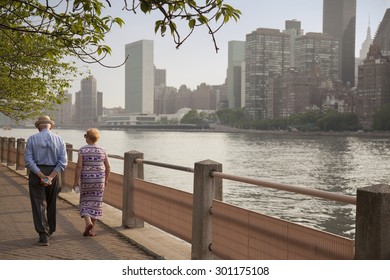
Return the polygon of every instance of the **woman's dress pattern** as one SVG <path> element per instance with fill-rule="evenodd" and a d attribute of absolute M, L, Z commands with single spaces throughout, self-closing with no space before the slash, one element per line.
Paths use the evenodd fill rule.
<path fill-rule="evenodd" d="M 105 176 L 105 167 L 104 162 L 107 155 L 105 149 L 96 145 L 87 145 L 80 148 L 79 153 L 82 157 L 81 183 L 80 190 L 80 213 L 81 217 L 88 216 L 95 219 L 101 219 L 103 212 L 103 199 Z"/>

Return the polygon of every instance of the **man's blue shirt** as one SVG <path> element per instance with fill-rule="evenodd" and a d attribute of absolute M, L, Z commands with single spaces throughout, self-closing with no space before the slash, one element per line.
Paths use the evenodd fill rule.
<path fill-rule="evenodd" d="M 67 160 L 66 145 L 61 137 L 53 133 L 47 129 L 43 129 L 42 131 L 29 137 L 26 143 L 25 158 L 26 169 L 27 168 L 36 174 L 40 171 L 39 167 L 36 165 L 44 165 L 55 166 L 54 171 L 59 173 L 64 170 L 67 166 Z"/>

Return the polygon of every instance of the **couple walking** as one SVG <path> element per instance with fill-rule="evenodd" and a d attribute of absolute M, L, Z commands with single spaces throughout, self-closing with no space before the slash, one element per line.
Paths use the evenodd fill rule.
<path fill-rule="evenodd" d="M 59 136 L 51 131 L 55 123 L 47 116 L 43 115 L 35 122 L 35 126 L 40 132 L 29 137 L 26 143 L 25 158 L 25 163 L 26 167 L 29 171 L 29 189 L 34 225 L 35 229 L 39 235 L 38 245 L 49 246 L 49 239 L 56 229 L 56 201 L 61 188 L 59 184 L 59 177 L 61 173 L 67 166 L 67 159 L 66 146 L 63 139 Z M 84 236 L 92 236 L 96 235 L 95 227 L 96 221 L 102 217 L 103 212 L 103 195 L 105 186 L 107 185 L 110 172 L 110 166 L 105 149 L 96 144 L 100 136 L 99 131 L 95 128 L 91 128 L 86 131 L 84 137 L 87 144 L 79 149 L 74 181 L 73 188 L 80 186 L 80 215 L 85 221 Z"/>

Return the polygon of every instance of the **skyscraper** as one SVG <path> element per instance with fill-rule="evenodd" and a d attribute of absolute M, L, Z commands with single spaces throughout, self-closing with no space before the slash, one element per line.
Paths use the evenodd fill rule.
<path fill-rule="evenodd" d="M 273 118 L 273 100 L 272 91 L 270 87 L 270 80 L 273 76 L 285 74 L 290 68 L 290 61 L 291 57 L 290 53 L 291 39 L 289 34 L 282 33 L 277 29 L 260 28 L 246 35 L 245 68 L 245 108 L 247 113 L 254 119 L 266 119 Z"/>
<path fill-rule="evenodd" d="M 125 54 L 127 58 L 125 65 L 125 109 L 127 113 L 137 113 L 152 114 L 154 110 L 154 76 L 155 72 L 154 63 L 154 44 L 152 40 L 142 40 L 125 45 Z"/>
<path fill-rule="evenodd" d="M 93 124 L 97 121 L 98 111 L 98 101 L 97 82 L 94 76 L 90 75 L 90 76 L 81 80 L 81 90 L 76 93 L 75 108 L 76 108 L 75 113 L 75 119 L 77 123 L 82 124 Z"/>
<path fill-rule="evenodd" d="M 363 42 L 360 50 L 359 59 L 361 60 L 365 59 L 369 51 L 370 45 L 371 45 L 373 41 L 371 35 L 370 22 L 367 29 L 367 33 L 365 41 Z"/>
<path fill-rule="evenodd" d="M 352 87 L 354 84 L 355 50 L 356 15 L 356 0 L 323 0 L 323 32 L 338 38 L 340 43 L 340 61 L 339 59 L 341 78 L 344 84 L 349 83 Z"/>
<path fill-rule="evenodd" d="M 241 81 L 242 75 L 242 64 L 245 60 L 245 41 L 228 41 L 228 62 L 227 77 L 228 99 L 228 105 L 230 109 L 243 107 L 242 96 L 243 92 L 242 91 L 242 85 Z"/>

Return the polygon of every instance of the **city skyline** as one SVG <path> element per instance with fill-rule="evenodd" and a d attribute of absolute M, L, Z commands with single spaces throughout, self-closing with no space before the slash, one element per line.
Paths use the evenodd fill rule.
<path fill-rule="evenodd" d="M 132 15 L 117 12 L 116 16 L 124 18 L 127 24 L 123 29 L 117 29 L 108 35 L 106 43 L 112 47 L 113 55 L 104 61 L 109 65 L 117 65 L 123 62 L 125 56 L 124 45 L 140 40 L 154 40 L 155 49 L 154 54 L 154 61 L 157 68 L 166 69 L 167 85 L 178 88 L 185 83 L 192 90 L 202 83 L 213 85 L 224 84 L 226 76 L 228 56 L 228 42 L 232 40 L 240 40 L 245 41 L 245 36 L 260 27 L 269 28 L 284 29 L 285 20 L 295 19 L 301 22 L 304 33 L 313 32 L 322 32 L 322 22 L 323 0 L 298 0 L 292 5 L 290 1 L 276 0 L 271 3 L 264 1 L 243 0 L 236 3 L 229 1 L 225 2 L 234 6 L 242 11 L 241 19 L 236 23 L 229 23 L 220 31 L 216 35 L 217 43 L 220 50 L 216 54 L 211 38 L 204 29 L 196 31 L 180 49 L 176 50 L 174 44 L 169 36 L 162 37 L 154 34 L 154 22 L 157 17 L 153 14 L 145 16 L 140 14 Z M 98 90 L 105 93 L 103 103 L 105 107 L 124 107 L 125 101 L 125 73 L 124 66 L 117 68 L 107 68 L 97 65 L 90 65 L 91 74 L 95 76 L 99 83 Z M 377 0 L 373 1 L 365 0 L 357 0 L 356 41 L 355 56 L 359 55 L 360 48 L 366 36 L 368 26 L 374 36 L 387 8 L 390 8 L 390 0 Z M 73 94 L 79 90 L 80 81 L 83 77 L 74 81 L 73 87 L 68 90 Z M 114 4 L 112 9 L 119 9 Z"/>

